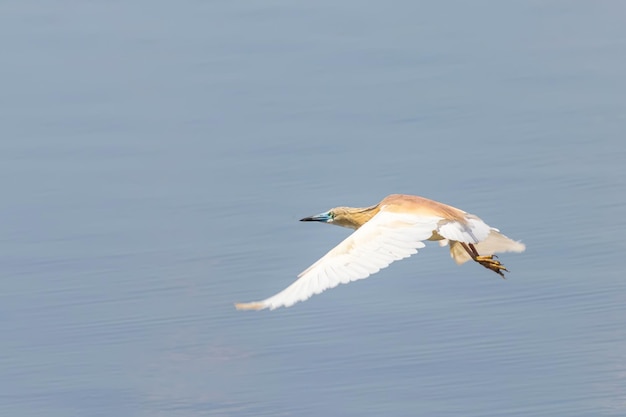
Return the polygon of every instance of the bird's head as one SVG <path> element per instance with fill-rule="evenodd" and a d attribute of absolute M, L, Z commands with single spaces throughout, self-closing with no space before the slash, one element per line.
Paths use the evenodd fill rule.
<path fill-rule="evenodd" d="M 374 213 L 369 214 L 374 207 L 364 209 L 362 208 L 338 207 L 316 215 L 303 218 L 299 221 L 316 221 L 354 229 L 357 229 L 372 217 Z"/>

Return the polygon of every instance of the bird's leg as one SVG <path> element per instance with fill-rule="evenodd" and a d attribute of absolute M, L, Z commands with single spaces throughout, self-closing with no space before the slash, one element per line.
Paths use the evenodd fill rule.
<path fill-rule="evenodd" d="M 473 260 L 477 262 L 486 268 L 498 273 L 502 278 L 506 278 L 505 277 L 502 271 L 508 271 L 505 266 L 501 264 L 498 260 L 494 259 L 495 255 L 480 255 L 473 244 L 468 244 L 460 242 L 462 246 L 467 252 Z"/>

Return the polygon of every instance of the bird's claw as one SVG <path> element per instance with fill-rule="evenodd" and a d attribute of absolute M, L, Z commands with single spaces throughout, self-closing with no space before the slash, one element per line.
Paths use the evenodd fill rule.
<path fill-rule="evenodd" d="M 505 277 L 503 271 L 509 272 L 504 265 L 503 265 L 497 260 L 495 260 L 493 254 L 488 256 L 476 256 L 475 261 L 479 263 L 483 266 L 497 273 L 503 278 Z"/>

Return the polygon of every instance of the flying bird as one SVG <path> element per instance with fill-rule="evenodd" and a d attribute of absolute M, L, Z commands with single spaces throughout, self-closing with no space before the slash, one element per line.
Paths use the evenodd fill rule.
<path fill-rule="evenodd" d="M 454 207 L 422 197 L 410 195 L 394 194 L 386 197 L 378 204 L 364 208 L 338 207 L 314 216 L 306 217 L 300 221 L 320 222 L 355 229 L 353 233 L 307 269 L 298 275 L 298 279 L 282 291 L 262 301 L 234 304 L 240 310 L 275 309 L 279 307 L 288 307 L 338 285 L 366 278 L 398 260 L 409 257 L 425 246 L 424 241 L 438 241 L 441 247 L 449 245 L 451 257 L 459 265 L 472 260 L 504 277 L 504 271 L 509 271 L 496 258 L 494 254 L 502 252 L 522 252 L 526 249 L 523 243 L 508 238 L 476 216 Z"/>

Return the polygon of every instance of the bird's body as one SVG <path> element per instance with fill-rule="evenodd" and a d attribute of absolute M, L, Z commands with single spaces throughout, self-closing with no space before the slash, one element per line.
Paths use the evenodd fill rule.
<path fill-rule="evenodd" d="M 392 194 L 373 206 L 362 208 L 338 207 L 316 216 L 306 217 L 301 221 L 318 221 L 355 229 L 354 233 L 299 275 L 297 280 L 281 292 L 262 301 L 236 304 L 236 309 L 274 309 L 282 306 L 287 307 L 337 285 L 365 278 L 395 261 L 412 255 L 425 246 L 423 240 L 438 241 L 442 247 L 449 244 L 452 257 L 458 265 L 473 260 L 504 277 L 505 267 L 492 257 L 497 252 L 521 252 L 526 249 L 522 243 L 510 239 L 485 223 L 478 217 L 451 206 L 419 196 Z"/>

